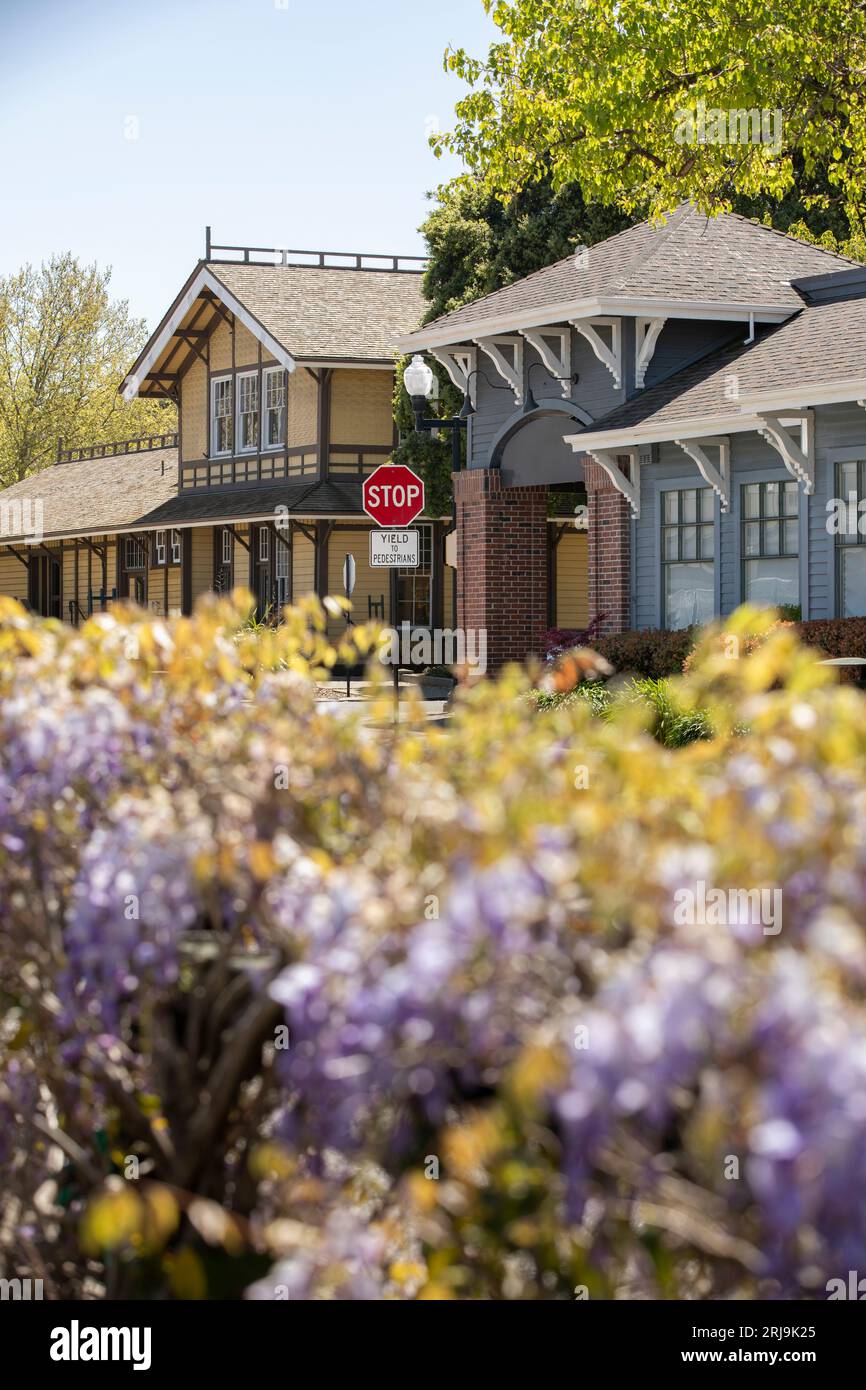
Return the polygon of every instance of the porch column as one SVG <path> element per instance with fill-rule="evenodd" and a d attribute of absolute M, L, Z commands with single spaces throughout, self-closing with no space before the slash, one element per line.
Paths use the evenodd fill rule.
<path fill-rule="evenodd" d="M 462 629 L 487 630 L 488 670 L 494 672 L 509 661 L 522 662 L 528 655 L 538 653 L 547 623 L 547 486 L 505 488 L 498 469 L 470 469 L 453 474 L 457 519 L 457 624 Z"/>
<path fill-rule="evenodd" d="M 630 576 L 631 542 L 630 512 L 627 500 L 615 487 L 603 469 L 592 460 L 586 458 L 584 468 L 588 504 L 589 620 L 600 618 L 600 632 L 604 634 L 621 632 L 630 628 Z"/>

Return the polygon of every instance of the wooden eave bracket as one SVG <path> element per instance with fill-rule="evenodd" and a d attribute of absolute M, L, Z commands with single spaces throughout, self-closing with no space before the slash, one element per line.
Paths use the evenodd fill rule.
<path fill-rule="evenodd" d="M 758 416 L 762 426 L 758 431 L 780 455 L 788 471 L 800 484 L 807 496 L 814 491 L 815 462 L 814 449 L 814 413 L 811 409 L 792 412 L 774 413 L 764 412 Z M 799 427 L 800 438 L 798 443 L 790 432 L 790 426 Z"/>
<path fill-rule="evenodd" d="M 603 363 L 611 373 L 616 387 L 620 388 L 622 384 L 622 329 L 620 319 L 609 317 L 594 317 L 586 319 L 572 321 L 574 328 L 589 344 L 598 360 Z M 609 328 L 611 333 L 611 342 L 609 347 L 598 333 L 598 328 Z"/>
<path fill-rule="evenodd" d="M 476 368 L 477 354 L 475 346 L 462 346 L 453 348 L 436 348 L 430 350 L 430 355 L 444 367 L 450 379 L 457 389 L 465 395 L 468 393 L 472 404 L 475 404 L 476 381 L 469 381 Z"/>
<path fill-rule="evenodd" d="M 535 349 L 544 365 L 553 376 L 559 379 L 562 395 L 566 399 L 570 397 L 572 383 L 571 352 L 571 331 L 570 327 L 560 328 L 545 327 L 537 330 L 521 329 L 521 336 Z M 553 347 L 551 340 L 556 341 L 557 349 Z"/>
<path fill-rule="evenodd" d="M 638 452 L 636 448 L 618 451 L 629 456 L 631 468 L 634 478 L 634 483 L 624 474 L 618 463 L 618 455 L 604 450 L 587 451 L 589 455 L 605 472 L 614 486 L 627 499 L 634 519 L 640 516 L 640 488 Z"/>
<path fill-rule="evenodd" d="M 523 359 L 524 339 L 519 335 L 497 335 L 489 338 L 479 338 L 475 340 L 476 344 L 491 360 L 502 378 L 511 387 L 518 405 L 523 400 Z M 513 353 L 511 362 L 504 354 L 503 349 Z"/>
<path fill-rule="evenodd" d="M 651 362 L 660 333 L 666 322 L 666 317 L 656 318 L 637 318 L 635 322 L 635 384 L 637 388 L 644 388 L 646 372 Z"/>
<path fill-rule="evenodd" d="M 730 507 L 730 439 L 726 436 L 709 436 L 701 439 L 681 440 L 674 441 L 695 463 L 706 483 L 714 490 L 720 501 L 722 512 L 728 512 Z M 707 448 L 718 449 L 718 466 L 709 458 L 706 452 Z"/>

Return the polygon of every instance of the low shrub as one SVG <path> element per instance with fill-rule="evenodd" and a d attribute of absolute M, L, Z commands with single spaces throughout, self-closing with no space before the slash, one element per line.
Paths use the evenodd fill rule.
<path fill-rule="evenodd" d="M 599 637 L 593 644 L 596 650 L 608 660 L 617 672 L 629 673 L 651 679 L 658 679 L 681 673 L 686 658 L 693 646 L 699 629 L 689 628 L 673 631 L 661 629 L 631 630 L 618 634 Z"/>

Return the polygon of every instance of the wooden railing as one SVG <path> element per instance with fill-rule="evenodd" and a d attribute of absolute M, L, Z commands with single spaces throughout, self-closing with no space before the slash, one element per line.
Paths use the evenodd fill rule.
<path fill-rule="evenodd" d="M 62 439 L 58 439 L 56 463 L 72 462 L 161 449 L 177 447 L 178 437 L 177 432 L 91 445 L 77 448 L 64 449 Z"/>
<path fill-rule="evenodd" d="M 312 443 L 288 448 L 280 453 L 254 454 L 220 458 L 185 461 L 180 465 L 180 485 L 182 490 L 290 480 L 314 479 L 318 474 L 318 447 Z M 361 477 L 372 471 L 394 450 L 392 445 L 332 445 L 329 450 L 329 472 L 336 477 Z"/>
<path fill-rule="evenodd" d="M 214 244 L 211 239 L 211 228 L 207 226 L 205 260 L 244 264 L 261 264 L 281 267 L 290 265 L 359 270 L 387 270 L 400 273 L 419 274 L 427 270 L 428 258 L 420 256 L 387 255 L 379 253 L 331 252 Z M 229 253 L 226 257 L 218 253 Z"/>

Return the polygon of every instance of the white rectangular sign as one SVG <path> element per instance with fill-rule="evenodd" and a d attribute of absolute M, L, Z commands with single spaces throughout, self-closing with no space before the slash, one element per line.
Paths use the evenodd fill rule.
<path fill-rule="evenodd" d="M 370 533 L 370 567 L 391 567 L 410 568 L 419 566 L 419 533 L 417 529 L 398 529 L 394 530 L 372 529 Z"/>

